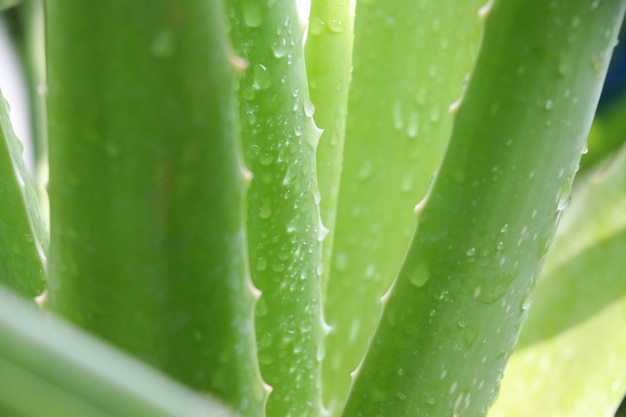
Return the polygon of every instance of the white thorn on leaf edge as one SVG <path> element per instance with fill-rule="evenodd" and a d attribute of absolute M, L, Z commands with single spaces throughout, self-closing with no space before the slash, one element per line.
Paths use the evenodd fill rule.
<path fill-rule="evenodd" d="M 478 13 L 479 18 L 483 20 L 487 17 L 492 8 L 494 1 L 492 0 L 488 0 L 483 6 L 479 8 Z"/>

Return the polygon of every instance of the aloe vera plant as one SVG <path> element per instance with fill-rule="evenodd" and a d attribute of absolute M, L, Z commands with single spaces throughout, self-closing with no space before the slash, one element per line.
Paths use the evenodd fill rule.
<path fill-rule="evenodd" d="M 31 97 L 38 164 L 32 180 L 26 172 L 4 100 L 0 105 L 0 414 L 10 416 L 147 416 L 202 415 L 259 417 L 320 416 L 604 416 L 614 413 L 626 391 L 622 283 L 624 150 L 612 162 L 586 167 L 582 182 L 573 183 L 626 6 L 625 0 L 470 0 L 443 5 L 435 1 L 311 0 L 310 6 L 290 0 L 189 0 L 88 2 L 24 0 L 0 3 L 15 20 Z M 49 228 L 45 201 L 37 203 L 37 189 L 46 177 L 49 162 Z M 42 88 L 41 41 L 45 9 L 46 86 Z M 564 212 L 560 235 L 550 247 Z"/>

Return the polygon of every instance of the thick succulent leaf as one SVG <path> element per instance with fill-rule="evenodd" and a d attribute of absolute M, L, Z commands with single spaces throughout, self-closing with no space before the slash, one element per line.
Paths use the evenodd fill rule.
<path fill-rule="evenodd" d="M 571 184 L 593 116 L 608 63 L 626 5 L 624 1 L 591 2 L 587 1 L 495 0 L 480 11 L 486 20 L 483 43 L 465 95 L 456 114 L 450 144 L 435 182 L 419 212 L 417 231 L 400 273 L 385 301 L 383 317 L 356 378 L 343 415 L 347 417 L 380 415 L 413 416 L 485 415 L 495 397 L 505 364 L 515 345 L 532 296 L 535 279 L 542 266 L 562 212 L 570 198 Z"/>
<path fill-rule="evenodd" d="M 346 123 L 348 94 L 351 80 L 353 35 L 355 0 L 312 0 L 309 21 L 309 28 L 306 44 L 306 64 L 309 91 L 316 110 L 314 117 L 317 126 L 323 130 L 317 149 L 317 169 L 320 194 L 320 211 L 323 224 L 329 233 L 323 243 L 323 287 L 327 287 L 330 272 L 340 180 L 343 164 L 343 153 Z"/>
<path fill-rule="evenodd" d="M 198 390 L 216 394 L 244 416 L 261 416 L 265 394 L 258 372 L 253 323 L 254 290 L 247 273 L 243 198 L 245 183 L 236 127 L 235 66 L 229 54 L 224 12 L 219 1 L 193 0 L 137 1 L 115 0 L 103 2 L 46 1 L 50 170 L 51 239 L 49 307 L 72 322 L 100 336 Z"/>
<path fill-rule="evenodd" d="M 47 417 L 51 416 L 110 417 L 155 417 L 196 416 L 233 417 L 237 416 L 225 406 L 211 398 L 194 392 L 104 343 L 53 317 L 47 317 L 0 288 L 0 414 L 5 417 Z"/>
<path fill-rule="evenodd" d="M 613 415 L 626 390 L 626 256 L 626 148 L 622 150 L 614 159 L 588 174 L 584 181 L 576 187 L 571 206 L 567 211 L 537 287 L 536 299 L 521 335 L 520 342 L 505 372 L 499 398 L 489 415 L 506 417 L 527 416 L 600 417 Z"/>
<path fill-rule="evenodd" d="M 0 93 L 0 284 L 20 295 L 31 300 L 42 292 L 45 286 L 45 266 L 48 247 L 48 238 L 44 223 L 40 215 L 33 186 L 22 158 L 22 144 L 14 133 L 8 116 L 9 106 Z"/>
<path fill-rule="evenodd" d="M 251 273 L 254 285 L 262 291 L 256 310 L 256 329 L 260 367 L 263 378 L 273 389 L 267 403 L 267 415 L 272 417 L 305 416 L 318 417 L 322 411 L 321 386 L 321 362 L 324 352 L 324 326 L 322 317 L 321 280 L 321 243 L 326 232 L 320 220 L 315 153 L 320 133 L 313 121 L 313 106 L 308 95 L 303 48 L 303 29 L 293 0 L 227 0 L 234 50 L 248 63 L 242 74 L 239 89 L 241 130 L 245 162 L 253 177 L 247 196 L 247 230 Z"/>
<path fill-rule="evenodd" d="M 374 1 L 357 1 L 352 79 L 348 107 L 343 170 L 341 182 L 326 304 L 326 317 L 333 330 L 329 335 L 323 375 L 325 396 L 332 413 L 339 413 L 350 384 L 350 373 L 356 368 L 379 319 L 381 308 L 380 297 L 387 291 L 410 240 L 415 221 L 412 208 L 424 195 L 435 170 L 439 164 L 450 134 L 452 118 L 447 109 L 461 95 L 463 83 L 473 64 L 482 26 L 476 12 L 485 0 L 467 0 L 448 2 L 445 8 L 437 1 L 414 0 Z M 348 22 L 323 21 L 322 28 L 312 15 L 309 32 L 350 29 Z M 320 164 L 329 157 L 320 152 Z M 347 32 L 336 36 L 345 39 Z M 321 171 L 320 178 L 330 173 Z"/>

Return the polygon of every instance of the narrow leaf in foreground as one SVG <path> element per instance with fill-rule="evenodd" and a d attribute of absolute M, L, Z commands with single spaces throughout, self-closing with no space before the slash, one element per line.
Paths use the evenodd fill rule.
<path fill-rule="evenodd" d="M 0 93 L 0 284 L 8 288 L 27 299 L 32 299 L 44 290 L 46 277 L 45 270 L 46 256 L 48 248 L 48 237 L 43 220 L 40 215 L 33 186 L 22 158 L 22 144 L 14 133 L 8 116 L 9 106 Z"/>
<path fill-rule="evenodd" d="M 204 395 L 200 395 L 167 378 L 162 374 L 138 362 L 70 325 L 52 317 L 46 317 L 0 288 L 0 411 L 3 417 L 47 417 L 51 416 L 86 417 L 198 417 L 202 416 L 223 417 L 236 417 L 227 407 Z"/>
<path fill-rule="evenodd" d="M 352 69 L 352 53 L 355 0 L 312 0 L 305 53 L 309 92 L 316 109 L 314 119 L 317 126 L 323 130 L 317 149 L 317 169 L 320 194 L 320 212 L 323 224 L 328 230 L 328 234 L 323 243 L 323 270 L 322 287 L 327 287 L 329 277 L 338 200 L 340 179 L 343 163 L 343 152 L 347 113 L 347 105 Z"/>
<path fill-rule="evenodd" d="M 562 212 L 569 199 L 571 183 L 595 109 L 608 62 L 624 12 L 625 1 L 592 2 L 588 1 L 495 0 L 480 11 L 486 20 L 484 38 L 472 77 L 455 119 L 450 144 L 437 177 L 419 213 L 417 231 L 400 273 L 385 300 L 383 317 L 356 378 L 344 413 L 344 417 L 386 415 L 402 416 L 483 416 L 495 397 L 504 366 L 516 342 L 532 289 Z"/>

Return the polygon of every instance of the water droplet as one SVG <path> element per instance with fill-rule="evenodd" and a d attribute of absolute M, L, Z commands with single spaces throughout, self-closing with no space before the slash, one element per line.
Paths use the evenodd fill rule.
<path fill-rule="evenodd" d="M 477 338 L 479 329 L 478 326 L 477 326 L 473 324 L 469 324 L 464 328 L 463 333 L 463 339 L 467 347 L 471 347 Z"/>
<path fill-rule="evenodd" d="M 409 279 L 412 284 L 416 287 L 422 287 L 429 281 L 430 277 L 430 273 L 428 265 L 424 262 L 420 262 L 410 274 L 411 274 Z"/>
<path fill-rule="evenodd" d="M 318 343 L 318 344 L 316 352 L 316 359 L 319 363 L 320 362 L 324 359 L 325 355 L 325 343 Z"/>
<path fill-rule="evenodd" d="M 310 99 L 308 98 L 306 98 L 304 102 L 304 110 L 307 117 L 312 117 L 314 114 L 315 109 L 314 105 Z"/>
<path fill-rule="evenodd" d="M 401 400 L 405 400 L 407 397 L 407 395 L 401 392 L 399 392 L 395 395 Z"/>
<path fill-rule="evenodd" d="M 474 289 L 473 298 L 477 299 L 480 296 L 482 289 L 480 286 L 478 286 Z"/>
<path fill-rule="evenodd" d="M 173 33 L 169 30 L 163 30 L 157 34 L 154 39 L 151 46 L 151 51 L 154 56 L 158 58 L 170 58 L 174 54 L 175 48 L 175 43 Z"/>
<path fill-rule="evenodd" d="M 452 394 L 455 392 L 458 386 L 458 384 L 456 381 L 452 383 L 449 390 L 449 393 Z"/>
<path fill-rule="evenodd" d="M 407 125 L 407 136 L 411 138 L 415 138 L 417 135 L 419 131 L 419 124 L 418 115 L 417 111 L 414 110 L 410 113 Z"/>
<path fill-rule="evenodd" d="M 439 106 L 433 106 L 430 113 L 430 119 L 433 123 L 438 121 L 440 117 L 440 110 Z"/>
<path fill-rule="evenodd" d="M 568 178 L 562 185 L 557 195 L 557 210 L 562 211 L 566 209 L 569 205 L 571 201 L 572 182 Z"/>
<path fill-rule="evenodd" d="M 403 192 L 410 192 L 413 187 L 413 176 L 411 175 L 405 175 L 405 176 L 402 180 L 401 185 L 400 187 Z"/>
<path fill-rule="evenodd" d="M 268 70 L 263 64 L 259 64 L 254 67 L 254 79 L 253 88 L 260 90 L 267 89 L 270 85 L 270 76 Z"/>
<path fill-rule="evenodd" d="M 318 241 L 320 242 L 324 241 L 329 232 L 329 229 L 325 227 L 324 226 L 320 221 L 318 229 Z"/>
<path fill-rule="evenodd" d="M 338 19 L 331 19 L 328 23 L 328 27 L 331 32 L 334 33 L 338 34 L 343 32 L 344 30 L 344 24 L 342 20 Z"/>
<path fill-rule="evenodd" d="M 259 209 L 259 217 L 263 219 L 266 219 L 270 217 L 272 212 L 271 206 L 271 202 L 269 198 L 264 198 Z"/>
<path fill-rule="evenodd" d="M 259 161 L 262 165 L 267 166 L 271 164 L 273 162 L 274 158 L 273 154 L 269 153 L 270 152 L 261 151 L 258 156 Z"/>
<path fill-rule="evenodd" d="M 534 291 L 528 291 L 524 296 L 522 300 L 522 303 L 521 307 L 523 311 L 529 310 L 533 303 L 534 299 Z"/>
<path fill-rule="evenodd" d="M 244 22 L 248 27 L 252 28 L 256 28 L 261 26 L 263 19 L 261 8 L 261 3 L 255 0 L 251 0 L 244 3 L 242 9 Z"/>
<path fill-rule="evenodd" d="M 497 276 L 486 277 L 482 280 L 481 285 L 474 290 L 474 298 L 480 302 L 486 304 L 491 304 L 501 299 L 509 288 L 516 275 L 504 272 Z"/>
<path fill-rule="evenodd" d="M 281 38 L 276 42 L 272 43 L 272 49 L 273 53 L 276 58 L 282 58 L 286 56 L 288 54 L 289 50 L 287 43 L 285 38 Z"/>
<path fill-rule="evenodd" d="M 286 265 L 283 263 L 276 263 L 272 265 L 272 269 L 276 272 L 281 272 L 285 270 L 286 269 Z"/>
<path fill-rule="evenodd" d="M 553 101 L 550 99 L 548 99 L 545 103 L 545 109 L 548 110 L 549 110 L 553 109 L 554 105 Z"/>
<path fill-rule="evenodd" d="M 313 35 L 319 35 L 321 34 L 324 27 L 324 21 L 319 18 L 320 17 L 316 17 L 311 20 L 310 25 L 310 27 L 309 25 L 310 30 Z"/>

